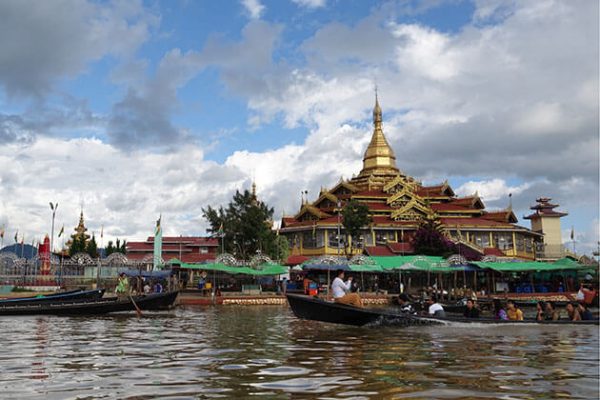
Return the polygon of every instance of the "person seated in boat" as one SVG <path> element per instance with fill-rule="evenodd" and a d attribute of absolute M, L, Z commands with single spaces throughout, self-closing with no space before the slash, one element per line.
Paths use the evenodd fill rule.
<path fill-rule="evenodd" d="M 145 295 L 150 293 L 152 289 L 148 280 L 146 280 L 143 290 Z"/>
<path fill-rule="evenodd" d="M 521 321 L 524 319 L 523 314 L 523 312 L 518 308 L 513 300 L 508 300 L 507 303 L 507 309 L 506 313 L 507 313 L 508 320 L 514 320 Z"/>
<path fill-rule="evenodd" d="M 536 305 L 536 319 L 537 321 L 541 321 L 545 320 L 546 313 L 545 315 L 546 306 L 544 301 L 538 301 Z"/>
<path fill-rule="evenodd" d="M 475 301 L 472 299 L 467 299 L 466 304 L 466 308 L 464 312 L 464 317 L 467 318 L 479 318 L 480 314 L 479 310 L 476 306 Z"/>
<path fill-rule="evenodd" d="M 398 298 L 398 303 L 400 306 L 400 311 L 403 313 L 411 314 L 412 315 L 416 314 L 416 312 L 413 306 L 410 301 L 409 296 L 405 293 L 401 293 Z"/>
<path fill-rule="evenodd" d="M 337 270 L 336 277 L 333 281 L 331 286 L 334 302 L 363 308 L 363 303 L 361 298 L 358 293 L 351 292 L 352 283 L 353 277 L 352 279 L 351 275 L 345 283 L 344 281 L 345 274 L 343 270 Z"/>
<path fill-rule="evenodd" d="M 493 306 L 494 318 L 497 319 L 504 320 L 508 320 L 508 316 L 505 309 L 504 309 L 500 300 L 501 299 L 494 299 L 493 302 Z"/>
<path fill-rule="evenodd" d="M 428 307 L 428 313 L 430 316 L 439 317 L 446 317 L 446 315 L 442 305 L 438 303 L 438 298 L 435 294 L 427 299 L 426 303 Z"/>
<path fill-rule="evenodd" d="M 566 309 L 567 315 L 569 320 L 574 322 L 582 320 L 581 316 L 578 309 L 578 303 L 576 302 L 570 302 L 566 304 Z"/>
<path fill-rule="evenodd" d="M 585 303 L 581 302 L 580 302 L 577 309 L 581 318 L 581 320 L 592 320 L 594 319 L 593 315 Z"/>
<path fill-rule="evenodd" d="M 154 292 L 157 293 L 162 293 L 163 291 L 163 287 L 160 281 L 158 280 L 157 280 L 154 286 Z"/>
<path fill-rule="evenodd" d="M 555 321 L 560 319 L 560 313 L 556 308 L 554 302 L 550 301 L 545 303 L 544 315 L 544 319 L 548 321 L 549 320 Z"/>

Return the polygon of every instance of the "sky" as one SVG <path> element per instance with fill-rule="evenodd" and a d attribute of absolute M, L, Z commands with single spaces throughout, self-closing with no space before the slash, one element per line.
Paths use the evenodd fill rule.
<path fill-rule="evenodd" d="M 275 208 L 275 218 L 298 212 L 304 190 L 313 201 L 322 187 L 329 188 L 359 172 L 372 129 L 371 115 L 376 86 L 384 117 L 384 131 L 402 171 L 430 185 L 447 180 L 459 195 L 479 194 L 488 209 L 507 208 L 509 193 L 520 225 L 530 227 L 524 216 L 537 197 L 548 196 L 570 215 L 562 219 L 563 236 L 570 248 L 573 227 L 577 251 L 590 253 L 599 242 L 599 13 L 597 1 L 424 0 L 416 1 L 308 0 L 145 1 L 5 0 L 0 2 L 0 226 L 5 228 L 4 245 L 12 244 L 15 233 L 29 243 L 51 232 L 50 202 L 57 203 L 55 235 L 64 224 L 67 234 L 74 232 L 82 206 L 89 231 L 106 242 L 118 237 L 136 241 L 150 235 L 160 214 L 165 235 L 204 235 L 208 223 L 202 218 L 202 207 L 225 205 L 236 190 L 248 189 L 255 180 L 259 197 Z"/>

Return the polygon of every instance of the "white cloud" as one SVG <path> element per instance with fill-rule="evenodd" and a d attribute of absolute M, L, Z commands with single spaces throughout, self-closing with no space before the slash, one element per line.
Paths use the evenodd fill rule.
<path fill-rule="evenodd" d="M 326 5 L 326 0 L 292 0 L 294 3 L 302 7 L 310 8 L 311 9 L 323 7 Z"/>
<path fill-rule="evenodd" d="M 260 18 L 265 9 L 265 6 L 259 1 L 261 0 L 241 0 L 242 5 L 244 6 L 249 15 L 251 19 L 256 19 Z"/>
<path fill-rule="evenodd" d="M 100 227 L 104 225 L 105 241 L 119 237 L 142 239 L 151 234 L 154 221 L 162 212 L 166 234 L 204 234 L 206 223 L 202 218 L 201 207 L 227 202 L 234 190 L 249 182 L 247 176 L 234 166 L 220 165 L 203 159 L 203 153 L 197 146 L 184 146 L 176 152 L 159 154 L 140 152 L 125 153 L 96 139 L 74 139 L 68 140 L 41 138 L 31 145 L 22 146 L 15 144 L 0 147 L 0 165 L 11 167 L 0 170 L 0 224 L 6 224 L 7 236 L 17 230 L 26 235 L 26 241 L 34 235 L 39 236 L 50 231 L 49 201 L 60 203 L 55 224 L 60 228 L 64 224 L 66 233 L 71 234 L 78 221 L 80 202 L 84 201 L 84 212 L 89 230 L 99 235 Z"/>
<path fill-rule="evenodd" d="M 518 195 L 530 187 L 532 184 L 526 183 L 516 186 L 509 186 L 504 179 L 495 178 L 490 180 L 476 181 L 469 181 L 456 188 L 455 192 L 460 196 L 468 196 L 477 193 L 482 197 L 484 201 L 495 201 L 504 198 L 508 203 L 508 195 L 511 194 L 514 196 Z"/>

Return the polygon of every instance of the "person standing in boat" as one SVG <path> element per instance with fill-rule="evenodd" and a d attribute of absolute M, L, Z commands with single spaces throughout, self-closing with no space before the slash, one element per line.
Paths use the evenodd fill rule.
<path fill-rule="evenodd" d="M 351 275 L 346 282 L 343 281 L 345 274 L 343 270 L 338 270 L 336 274 L 337 276 L 333 281 L 331 287 L 333 295 L 334 301 L 338 303 L 359 307 L 363 308 L 363 303 L 361 298 L 358 293 L 351 292 L 352 283 L 352 279 Z"/>
<path fill-rule="evenodd" d="M 119 276 L 117 285 L 115 289 L 115 293 L 120 294 L 128 294 L 129 292 L 129 281 L 125 273 L 123 271 Z"/>

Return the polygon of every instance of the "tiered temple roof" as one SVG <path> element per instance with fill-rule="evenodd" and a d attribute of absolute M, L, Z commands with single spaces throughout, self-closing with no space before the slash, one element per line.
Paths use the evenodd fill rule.
<path fill-rule="evenodd" d="M 537 235 L 529 229 L 516 225 L 518 221 L 510 206 L 505 210 L 487 211 L 483 202 L 477 193 L 459 198 L 447 181 L 434 185 L 426 185 L 399 170 L 396 165 L 396 157 L 383 132 L 383 121 L 381 108 L 377 96 L 373 113 L 373 133 L 363 158 L 363 166 L 359 174 L 348 180 L 341 179 L 332 189 L 322 188 L 315 202 L 304 201 L 300 210 L 295 216 L 283 216 L 280 231 L 287 234 L 312 230 L 313 234 L 318 230 L 336 228 L 340 222 L 338 214 L 349 199 L 355 199 L 368 206 L 372 220 L 371 230 L 392 230 L 406 232 L 414 231 L 425 218 L 437 219 L 447 232 L 465 230 L 481 232 L 504 231 L 520 232 L 526 235 Z M 409 253 L 408 240 L 401 240 L 405 243 L 387 244 L 385 249 L 380 246 L 365 246 L 365 251 L 370 254 L 397 254 L 405 251 Z M 549 212 L 546 207 L 553 205 L 544 203 L 537 212 Z"/>
<path fill-rule="evenodd" d="M 557 217 L 559 218 L 568 215 L 568 213 L 553 210 L 560 205 L 551 203 L 552 198 L 541 197 L 535 200 L 537 204 L 529 208 L 535 212 L 523 218 L 530 219 L 542 217 Z"/>

